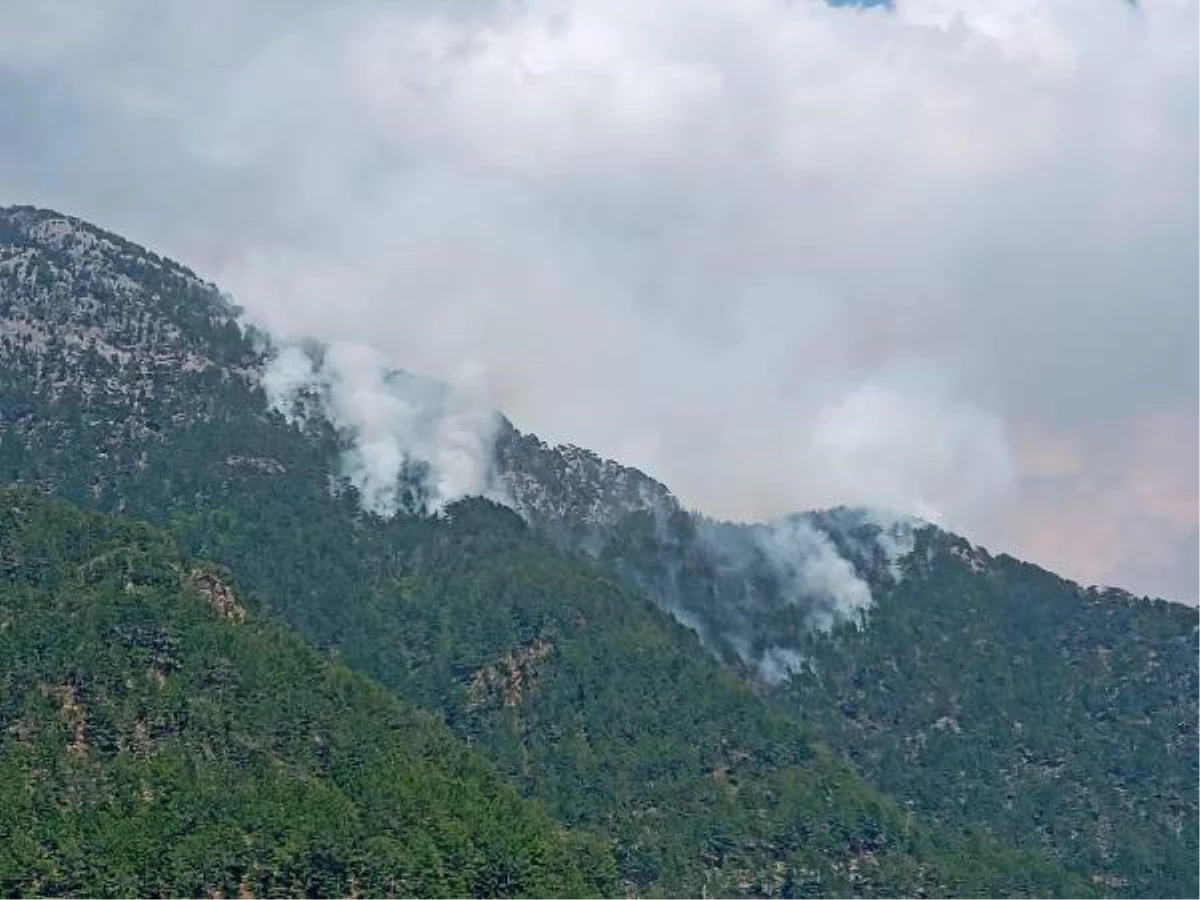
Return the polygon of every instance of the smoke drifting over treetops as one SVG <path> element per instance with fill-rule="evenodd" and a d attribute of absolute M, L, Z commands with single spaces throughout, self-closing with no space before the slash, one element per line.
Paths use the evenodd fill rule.
<path fill-rule="evenodd" d="M 563 480 L 542 473 L 544 459 L 500 455 L 496 442 L 502 418 L 464 391 L 390 369 L 384 356 L 364 345 L 343 343 L 326 346 L 290 346 L 272 351 L 261 382 L 273 407 L 304 428 L 314 416 L 334 426 L 343 444 L 343 474 L 356 489 L 364 509 L 387 518 L 399 512 L 439 512 L 455 500 L 480 494 L 508 506 L 554 535 L 560 527 L 585 536 L 572 546 L 601 557 L 626 515 L 652 522 L 664 572 L 648 585 L 645 571 L 632 576 L 647 593 L 715 650 L 730 647 L 768 683 L 779 683 L 804 663 L 794 648 L 755 641 L 764 604 L 798 607 L 807 629 L 828 633 L 838 623 L 864 624 L 876 597 L 859 567 L 873 568 L 881 556 L 893 582 L 901 579 L 900 561 L 913 550 L 915 530 L 929 523 L 877 510 L 835 510 L 810 516 L 794 515 L 768 523 L 737 525 L 692 516 L 695 544 L 720 574 L 714 583 L 722 599 L 717 620 L 703 618 L 710 591 L 680 590 L 678 554 L 682 548 L 670 524 L 682 512 L 675 497 L 637 474 L 595 459 L 595 467 L 566 464 L 572 474 Z M 545 513 L 565 506 L 579 509 L 562 523 L 545 518 Z M 511 491 L 512 479 L 534 480 L 522 491 Z M 830 536 L 849 543 L 845 555 Z M 631 493 L 620 484 L 638 478 Z"/>
<path fill-rule="evenodd" d="M 363 456 L 347 470 L 381 510 L 394 500 L 368 473 L 407 451 L 389 429 L 418 413 L 380 395 L 377 371 L 388 365 L 470 387 L 441 444 L 420 449 L 446 466 L 439 497 L 474 481 L 475 410 L 499 409 L 542 436 L 592 447 L 663 478 L 686 502 L 716 516 L 762 520 L 818 505 L 865 504 L 914 513 L 1073 575 L 1190 600 L 1196 597 L 1197 4 L 1192 0 L 899 0 L 894 10 L 833 9 L 819 2 L 616 0 L 159 4 L 146 0 L 92 0 L 65 14 L 36 3 L 0 7 L 1 193 L 83 215 L 178 257 L 229 289 L 257 322 L 282 338 L 375 348 L 380 360 L 348 359 L 315 373 L 345 426 L 359 429 Z M 355 423 L 361 408 L 388 427 Z"/>
<path fill-rule="evenodd" d="M 461 390 L 450 390 L 437 383 L 391 370 L 379 352 L 362 344 L 340 343 L 321 348 L 319 355 L 291 345 L 274 354 L 264 374 L 263 385 L 273 406 L 295 421 L 311 412 L 323 415 L 344 438 L 343 473 L 358 492 L 365 509 L 389 517 L 406 506 L 404 494 L 406 474 L 421 488 L 420 503 L 435 511 L 458 499 L 477 494 L 501 499 L 490 476 L 493 440 L 500 417 Z"/>

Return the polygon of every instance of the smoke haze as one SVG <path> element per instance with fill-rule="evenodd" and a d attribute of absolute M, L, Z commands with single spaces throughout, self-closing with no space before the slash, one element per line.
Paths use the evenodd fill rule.
<path fill-rule="evenodd" d="M 359 440 L 346 472 L 378 511 L 398 501 L 381 476 L 410 458 L 433 457 L 431 493 L 444 498 L 487 482 L 475 455 L 489 427 L 479 410 L 501 409 L 521 427 L 635 464 L 669 484 L 685 503 L 718 517 L 763 521 L 809 507 L 864 503 L 918 515 L 1078 578 L 1194 601 L 1197 594 L 1197 253 L 1197 2 L 1190 0 L 898 0 L 894 10 L 833 8 L 812 0 L 580 0 L 158 4 L 149 0 L 92 0 L 57 4 L 0 4 L 0 195 L 81 215 L 179 258 L 229 290 L 255 321 L 286 341 L 316 338 L 341 348 L 295 377 L 323 395 L 340 428 Z M 426 413 L 391 397 L 377 374 L 392 366 L 447 381 L 471 399 L 418 448 L 397 435 Z"/>

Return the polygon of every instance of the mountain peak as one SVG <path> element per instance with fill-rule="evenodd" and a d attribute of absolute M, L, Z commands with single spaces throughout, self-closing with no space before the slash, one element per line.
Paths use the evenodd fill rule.
<path fill-rule="evenodd" d="M 18 342 L 30 351 L 44 350 L 49 342 L 73 355 L 78 348 L 88 348 L 123 365 L 169 363 L 196 369 L 215 363 L 220 356 L 222 342 L 214 332 L 235 327 L 239 310 L 227 301 L 214 286 L 199 279 L 191 270 L 75 217 L 29 206 L 0 207 L 0 336 L 8 343 Z"/>
<path fill-rule="evenodd" d="M 107 268 L 120 268 L 122 264 L 149 267 L 216 293 L 214 286 L 201 280 L 192 270 L 80 218 L 52 210 L 26 205 L 0 207 L 0 244 L 33 247 L 63 255 L 81 264 L 89 263 Z"/>
<path fill-rule="evenodd" d="M 592 451 L 570 444 L 550 446 L 532 434 L 523 434 L 505 420 L 496 438 L 494 448 L 495 472 L 501 490 L 514 509 L 536 525 L 554 531 L 565 529 L 588 530 L 612 527 L 630 515 L 646 513 L 661 521 L 679 511 L 681 506 L 666 486 L 639 470 L 602 457 Z"/>

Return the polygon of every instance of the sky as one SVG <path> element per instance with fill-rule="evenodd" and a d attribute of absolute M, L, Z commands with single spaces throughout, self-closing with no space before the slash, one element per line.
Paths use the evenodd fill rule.
<path fill-rule="evenodd" d="M 345 2 L 94 0 L 0 1 L 0 203 L 31 203 L 78 215 L 183 261 L 230 292 L 251 320 L 281 336 L 363 344 L 394 365 L 471 389 L 543 439 L 581 444 L 661 478 L 690 506 L 719 517 L 757 521 L 813 507 L 863 503 L 930 518 L 979 542 L 1082 580 L 1195 603 L 1198 591 L 1198 105 L 1198 2 L 1186 0 L 897 0 L 893 8 L 834 8 L 815 0 L 349 0 Z"/>

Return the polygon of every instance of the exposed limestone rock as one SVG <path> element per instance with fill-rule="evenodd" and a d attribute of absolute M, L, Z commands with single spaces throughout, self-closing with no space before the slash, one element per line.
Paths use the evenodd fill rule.
<path fill-rule="evenodd" d="M 538 664 L 548 657 L 555 647 L 550 641 L 540 638 L 534 642 L 509 650 L 497 660 L 473 673 L 468 687 L 469 709 L 476 709 L 498 699 L 507 707 L 516 706 L 522 701 L 524 694 L 535 689 L 538 673 Z"/>
<path fill-rule="evenodd" d="M 232 590 L 214 573 L 194 568 L 188 576 L 189 584 L 199 592 L 216 611 L 223 618 L 239 623 L 245 621 L 246 613 L 244 607 L 240 604 Z"/>

